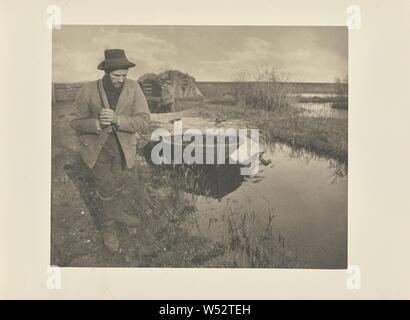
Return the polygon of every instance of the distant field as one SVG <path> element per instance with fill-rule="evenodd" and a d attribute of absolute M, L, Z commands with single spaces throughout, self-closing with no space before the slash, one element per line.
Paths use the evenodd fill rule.
<path fill-rule="evenodd" d="M 290 82 L 284 82 L 280 84 L 282 84 L 289 88 L 290 93 L 295 94 L 304 94 L 308 93 L 313 94 L 334 94 L 335 90 L 335 83 L 312 83 Z M 235 85 L 238 82 L 197 82 L 197 85 L 202 94 L 207 97 L 217 97 L 226 94 L 232 93 Z M 249 82 L 250 86 L 251 84 L 257 85 L 258 83 L 253 82 Z"/>
<path fill-rule="evenodd" d="M 333 94 L 335 91 L 335 85 L 332 83 L 302 83 L 298 82 L 290 83 L 285 82 L 282 84 L 288 86 L 290 93 L 295 94 L 304 94 L 308 93 L 313 94 Z M 213 98 L 220 97 L 227 94 L 233 93 L 236 82 L 197 82 L 197 86 L 201 92 L 206 97 Z M 84 83 L 53 83 L 53 102 L 62 102 L 73 101 Z"/>

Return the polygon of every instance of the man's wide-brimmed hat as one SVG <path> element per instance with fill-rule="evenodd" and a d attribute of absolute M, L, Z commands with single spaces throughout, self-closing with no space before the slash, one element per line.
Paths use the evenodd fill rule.
<path fill-rule="evenodd" d="M 110 71 L 121 69 L 127 69 L 135 66 L 135 64 L 129 61 L 128 60 L 123 49 L 108 49 L 104 51 L 105 60 L 100 63 L 97 68 L 101 70 Z"/>

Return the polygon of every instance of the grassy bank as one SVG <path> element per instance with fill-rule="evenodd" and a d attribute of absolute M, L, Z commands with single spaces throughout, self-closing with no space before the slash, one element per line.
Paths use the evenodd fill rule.
<path fill-rule="evenodd" d="M 269 141 L 276 141 L 285 143 L 296 148 L 303 148 L 319 155 L 336 159 L 343 162 L 347 162 L 348 156 L 348 132 L 347 119 L 328 118 L 320 117 L 307 117 L 301 116 L 296 112 L 266 112 L 255 110 L 250 111 L 248 108 L 237 108 L 235 111 L 238 116 L 245 116 L 261 130 Z"/>
<path fill-rule="evenodd" d="M 180 101 L 177 105 L 177 110 L 193 109 L 197 110 L 198 114 L 213 113 L 225 119 L 243 119 L 251 126 L 260 130 L 264 138 L 269 142 L 280 142 L 285 143 L 295 148 L 302 148 L 321 156 L 333 158 L 342 162 L 347 163 L 348 157 L 348 124 L 347 119 L 332 118 L 324 117 L 304 117 L 296 107 L 288 108 L 282 111 L 271 111 L 249 107 L 240 104 L 234 105 L 203 102 L 188 102 Z"/>

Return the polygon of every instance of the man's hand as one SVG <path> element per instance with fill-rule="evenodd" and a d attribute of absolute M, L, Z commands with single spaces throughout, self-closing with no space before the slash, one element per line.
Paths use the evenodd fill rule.
<path fill-rule="evenodd" d="M 117 125 L 118 121 L 118 117 L 115 112 L 111 109 L 103 109 L 100 114 L 99 116 L 99 120 L 102 127 L 104 127 L 112 125 Z"/>

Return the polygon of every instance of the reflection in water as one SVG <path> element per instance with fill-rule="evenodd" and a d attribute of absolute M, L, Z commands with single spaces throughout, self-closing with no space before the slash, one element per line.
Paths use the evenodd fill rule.
<path fill-rule="evenodd" d="M 156 165 L 152 164 L 151 151 L 158 142 L 152 142 L 146 145 L 143 151 L 146 160 L 153 165 L 159 175 L 165 172 L 172 175 L 172 179 L 187 192 L 198 195 L 220 199 L 238 188 L 244 180 L 244 176 L 241 175 L 241 166 L 237 163 L 229 164 L 229 154 L 233 151 L 229 149 L 231 140 L 227 137 L 225 142 L 224 153 L 224 163 L 220 164 L 188 164 L 184 163 L 180 164 L 166 164 Z M 216 137 L 211 137 L 213 141 L 211 147 L 207 146 L 203 146 L 203 153 L 206 154 L 207 148 L 214 149 L 214 163 L 217 159 L 218 150 L 220 150 Z M 171 151 L 169 162 L 174 162 L 174 145 L 172 142 L 170 151 Z M 160 156 L 166 158 L 162 152 Z M 185 146 L 190 142 L 184 142 Z M 238 145 L 238 141 L 234 141 Z"/>
<path fill-rule="evenodd" d="M 169 165 L 153 166 L 159 175 L 164 171 L 172 172 L 175 182 L 183 186 L 183 190 L 194 195 L 196 212 L 192 221 L 187 220 L 185 226 L 189 232 L 226 243 L 232 248 L 235 259 L 241 259 L 240 266 L 263 267 L 271 254 L 281 254 L 274 258 L 277 267 L 326 268 L 345 268 L 347 263 L 347 165 L 334 160 L 325 159 L 300 149 L 296 150 L 285 144 L 262 145 L 265 166 L 261 165 L 258 174 L 254 176 L 241 176 L 239 165 Z M 150 159 L 150 153 L 145 150 L 146 158 Z"/>
<path fill-rule="evenodd" d="M 302 94 L 290 94 L 294 97 L 299 101 L 296 105 L 305 111 L 301 114 L 306 117 L 312 117 L 335 118 L 344 119 L 348 118 L 348 111 L 343 109 L 338 109 L 332 108 L 332 104 L 337 101 L 334 99 L 337 97 L 335 94 L 323 93 L 306 93 Z"/>
<path fill-rule="evenodd" d="M 200 197 L 197 201 L 197 217 L 200 233 L 212 239 L 222 239 L 228 241 L 229 227 L 227 220 L 228 216 L 239 224 L 243 216 L 247 216 L 246 235 L 253 239 L 261 238 L 264 233 L 269 222 L 269 217 L 273 214 L 272 231 L 277 241 L 279 237 L 284 245 L 284 257 L 298 257 L 298 262 L 292 261 L 289 265 L 307 268 L 345 268 L 347 261 L 347 171 L 346 166 L 335 161 L 321 158 L 307 152 L 297 151 L 283 144 L 277 144 L 264 147 L 266 158 L 273 160 L 270 166 L 262 167 L 257 176 L 247 177 L 239 188 L 227 196 L 220 202 Z M 208 227 L 210 220 L 218 219 L 218 223 L 212 223 L 211 228 Z"/>
<path fill-rule="evenodd" d="M 270 145 L 264 145 L 263 149 L 267 150 L 267 154 L 269 157 L 273 157 L 275 152 L 282 153 L 290 159 L 297 159 L 307 164 L 311 161 L 320 161 L 328 163 L 328 168 L 330 172 L 331 176 L 336 178 L 340 177 L 341 178 L 347 176 L 348 167 L 347 163 L 336 160 L 331 158 L 329 159 L 323 156 L 318 155 L 301 148 L 294 148 L 290 146 L 284 144 L 278 143 Z"/>
<path fill-rule="evenodd" d="M 240 175 L 240 166 L 236 164 L 225 164 L 223 165 L 166 165 L 154 166 L 157 176 L 167 172 L 175 182 L 186 192 L 198 195 L 220 199 L 238 188 L 242 184 L 244 177 Z"/>

